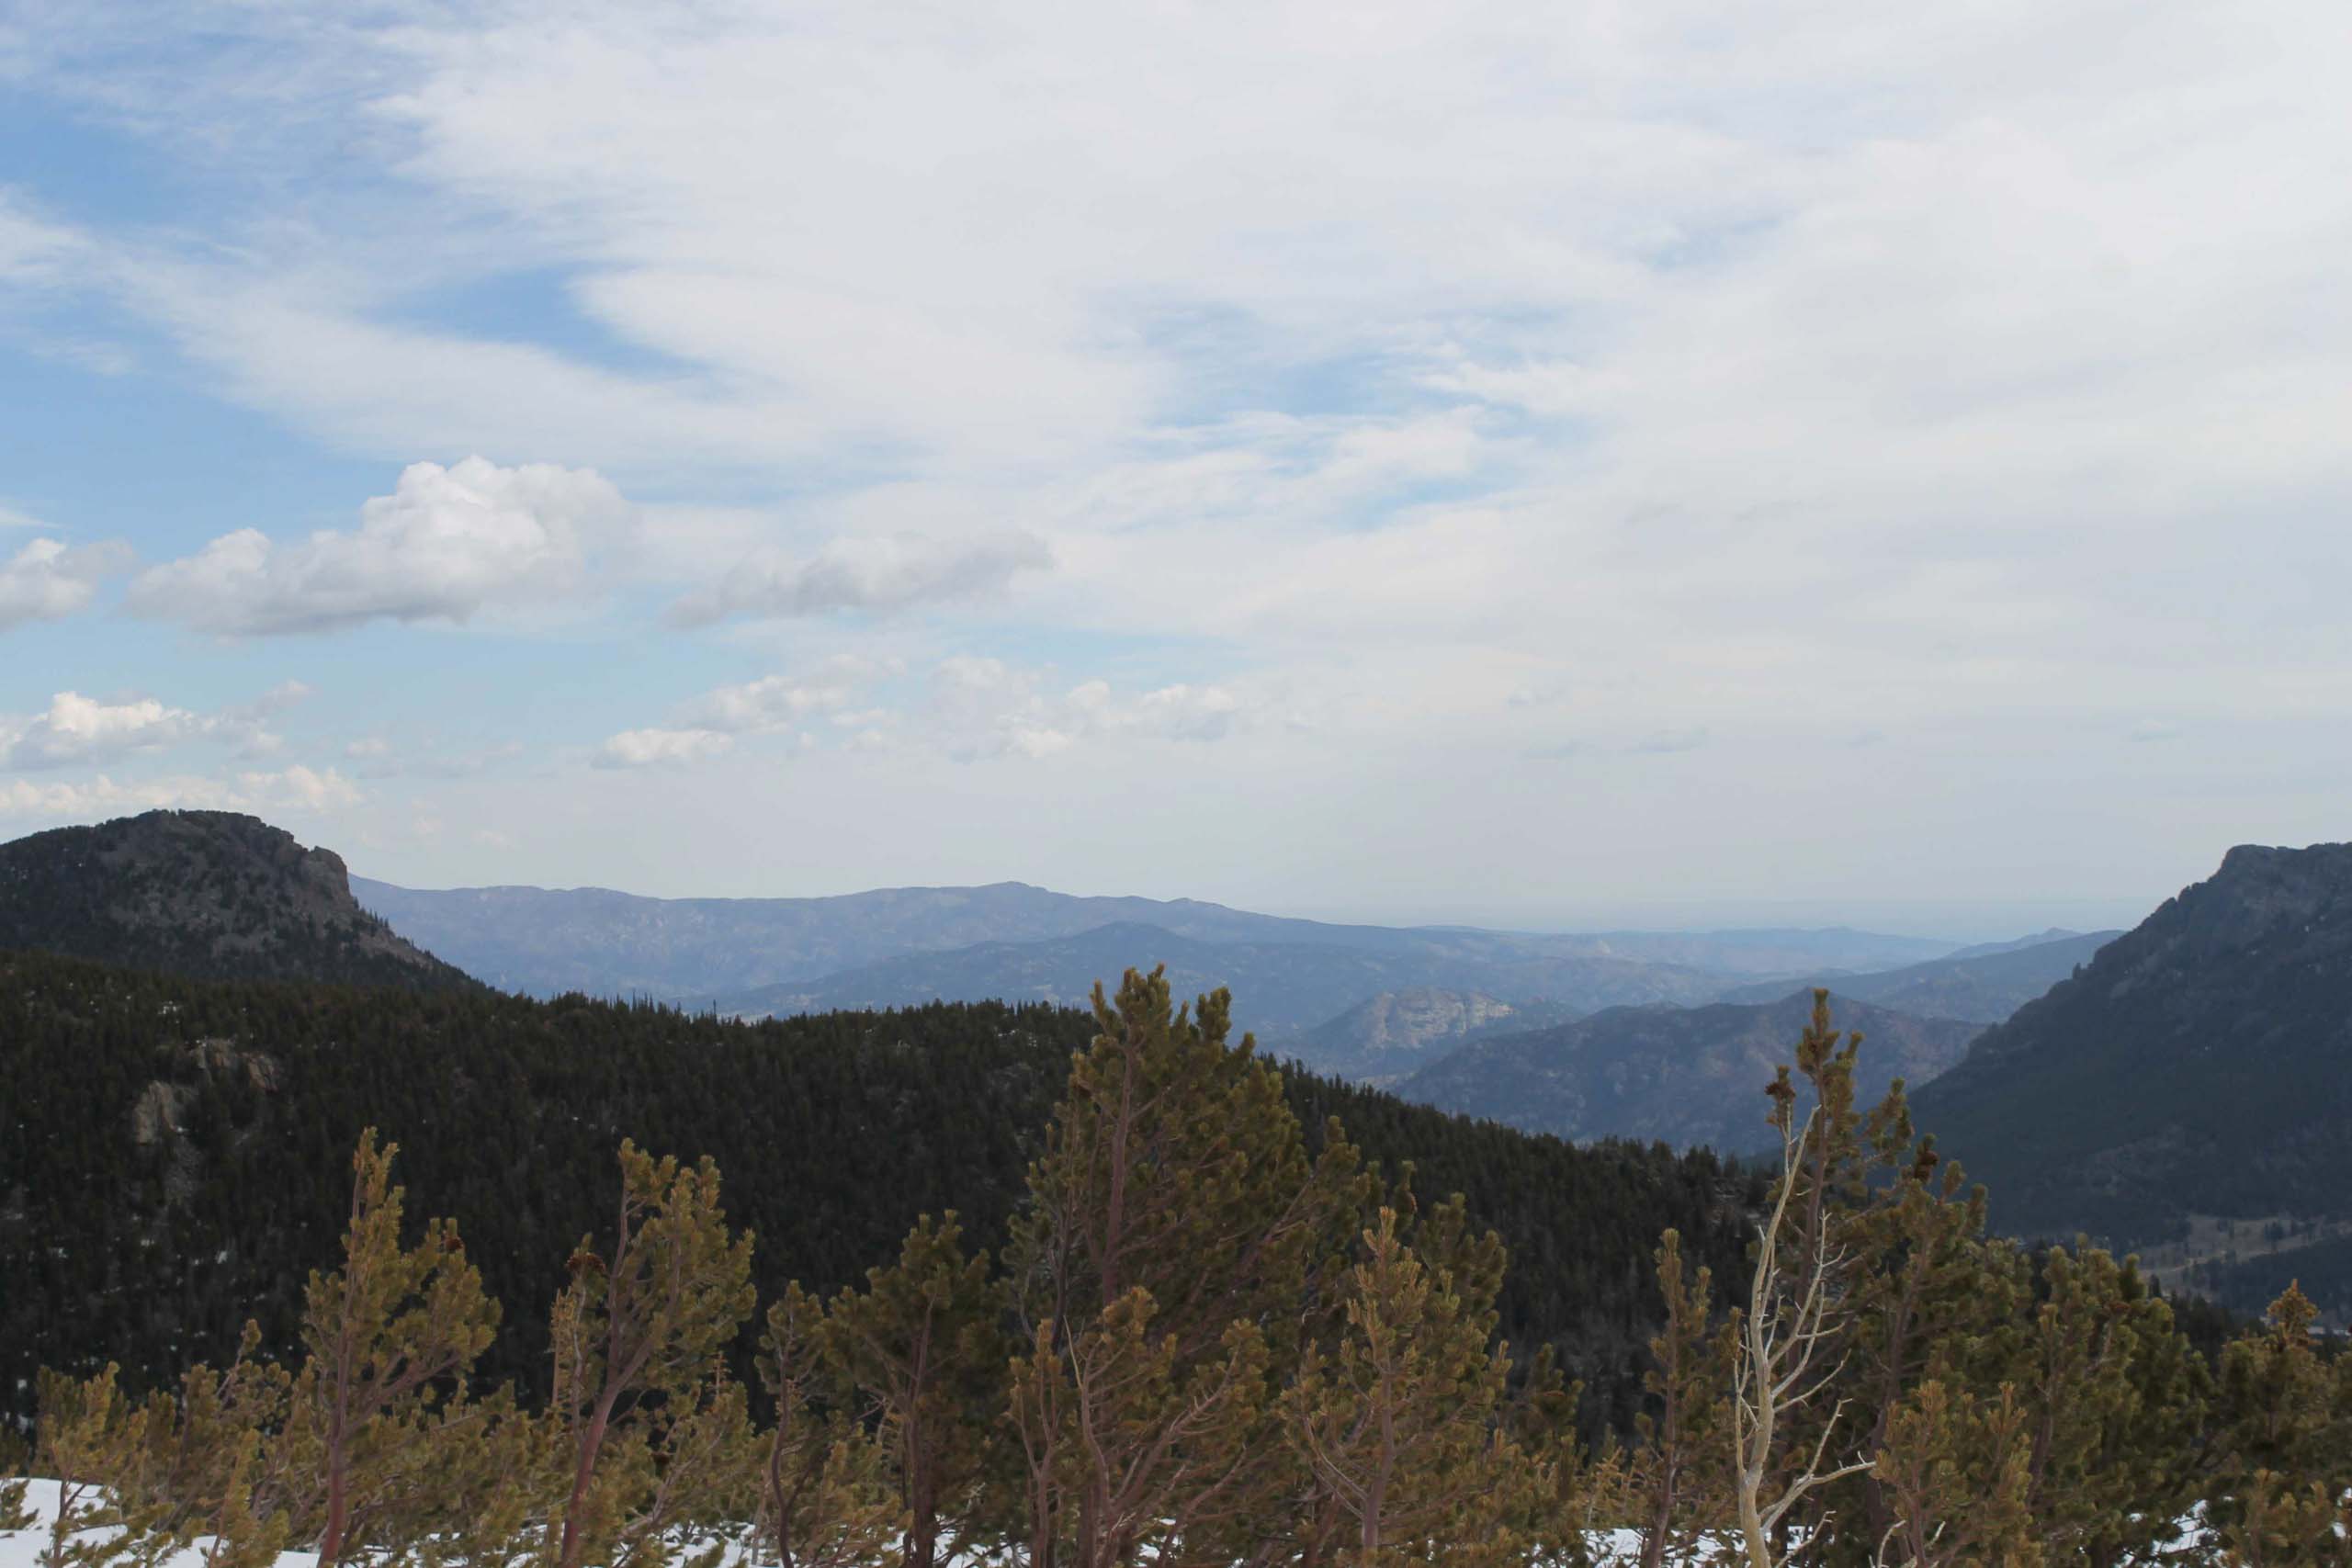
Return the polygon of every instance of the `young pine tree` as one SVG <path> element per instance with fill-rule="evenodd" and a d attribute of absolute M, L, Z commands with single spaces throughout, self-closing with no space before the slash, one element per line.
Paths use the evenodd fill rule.
<path fill-rule="evenodd" d="M 1114 1002 L 1096 988 L 1097 1040 L 1078 1056 L 1029 1181 L 1031 1200 L 1009 1253 L 1016 1308 L 1029 1331 L 1012 1369 L 1012 1427 L 1021 1448 L 1025 1534 L 1034 1568 L 1097 1568 L 1192 1551 L 1229 1562 L 1257 1556 L 1295 1523 L 1292 1506 L 1303 1479 L 1288 1465 L 1272 1396 L 1330 1309 L 1330 1284 L 1344 1269 L 1348 1241 L 1368 1208 L 1370 1186 L 1351 1145 L 1335 1134 L 1313 1162 L 1275 1070 L 1256 1058 L 1250 1040 L 1229 1044 L 1229 998 L 1221 990 L 1179 1010 L 1163 973 L 1128 972 Z"/>
<path fill-rule="evenodd" d="M 400 1517 L 416 1510 L 430 1435 L 426 1418 L 435 1397 L 449 1380 L 464 1380 L 495 1332 L 500 1308 L 486 1296 L 453 1222 L 435 1219 L 413 1249 L 401 1246 L 404 1192 L 389 1180 L 397 1145 L 379 1148 L 373 1128 L 363 1132 L 354 1156 L 354 1186 L 341 1270 L 311 1276 L 302 1334 L 309 1359 L 300 1389 L 316 1444 L 323 1517 L 317 1543 L 320 1568 L 334 1568 L 355 1543 L 385 1528 L 401 1534 Z"/>
<path fill-rule="evenodd" d="M 990 1440 L 1005 1401 L 1004 1372 L 1011 1350 L 1002 1330 L 1007 1298 L 986 1253 L 966 1256 L 956 1216 L 951 1210 L 940 1222 L 923 1215 L 907 1236 L 895 1265 L 868 1269 L 865 1290 L 842 1290 L 815 1330 L 841 1382 L 856 1393 L 888 1444 L 908 1517 L 901 1552 L 906 1568 L 933 1568 L 954 1549 L 942 1534 L 969 1514 L 994 1448 Z M 771 1339 L 779 1332 L 772 1314 Z"/>
<path fill-rule="evenodd" d="M 549 1412 L 570 1460 L 570 1485 L 553 1524 L 555 1568 L 581 1568 L 592 1551 L 606 1553 L 629 1535 L 633 1512 L 656 1500 L 675 1517 L 702 1517 L 702 1495 L 678 1490 L 689 1481 L 723 1492 L 732 1472 L 698 1446 L 669 1451 L 670 1463 L 688 1466 L 679 1477 L 656 1477 L 665 1442 L 718 1403 L 710 1370 L 751 1314 L 754 1299 L 750 1276 L 752 1237 L 730 1235 L 720 1202 L 720 1174 L 708 1159 L 684 1169 L 673 1156 L 657 1160 L 626 1141 L 620 1149 L 621 1190 L 610 1254 L 599 1256 L 585 1236 L 571 1259 L 571 1284 L 557 1298 L 551 1329 L 555 1375 Z"/>
<path fill-rule="evenodd" d="M 176 1547 L 160 1483 L 168 1448 L 156 1430 L 158 1402 L 134 1403 L 119 1387 L 119 1368 L 111 1363 L 92 1378 L 77 1381 L 44 1370 L 40 1375 L 33 1466 L 58 1483 L 58 1506 L 38 1559 L 40 1568 L 150 1568 Z"/>
<path fill-rule="evenodd" d="M 819 1344 L 832 1329 L 821 1304 L 794 1281 L 769 1311 L 760 1355 L 760 1375 L 776 1407 L 776 1422 L 761 1446 L 757 1508 L 753 1517 L 754 1551 L 783 1568 L 854 1568 L 885 1559 L 889 1541 L 914 1540 L 917 1529 L 888 1475 L 888 1450 L 845 1413 L 820 1411 L 820 1392 L 840 1374 L 827 1369 Z M 896 1417 L 885 1414 L 882 1427 L 889 1447 L 904 1454 L 910 1439 L 889 1433 Z M 934 1430 L 918 1441 L 924 1446 L 959 1440 Z M 953 1413 L 925 1407 L 919 1419 L 954 1419 Z"/>
<path fill-rule="evenodd" d="M 1631 1457 L 1633 1487 L 1640 1500 L 1641 1568 L 1663 1568 L 1670 1554 L 1679 1560 L 1690 1554 L 1701 1531 L 1717 1526 L 1730 1506 L 1721 1457 L 1729 1448 L 1729 1416 L 1726 1402 L 1736 1343 L 1735 1325 L 1713 1322 L 1712 1273 L 1703 1265 L 1693 1278 L 1687 1278 L 1678 1232 L 1668 1229 L 1656 1254 L 1656 1272 L 1667 1312 L 1666 1325 L 1649 1343 L 1654 1365 L 1644 1380 L 1655 1406 L 1635 1418 L 1640 1448 Z"/>
<path fill-rule="evenodd" d="M 1431 1269 L 1400 1236 L 1396 1211 L 1383 1208 L 1343 1288 L 1346 1328 L 1329 1354 L 1312 1347 L 1282 1404 L 1287 1433 L 1306 1470 L 1336 1502 L 1351 1538 L 1340 1561 L 1361 1568 L 1432 1559 L 1468 1565 L 1512 1561 L 1526 1549 L 1509 1526 L 1508 1508 L 1525 1485 L 1530 1461 L 1498 1428 L 1508 1378 L 1508 1358 L 1491 1347 L 1491 1302 L 1464 1299 L 1449 1271 Z"/>
<path fill-rule="evenodd" d="M 2350 1554 L 2341 1534 L 2344 1494 L 2352 1484 L 2352 1359 L 2340 1355 L 2333 1368 L 2321 1359 L 2311 1333 L 2318 1311 L 2294 1283 L 2269 1307 L 2265 1325 L 2224 1348 L 2219 1379 L 2221 1494 L 2209 1511 L 2222 1562 L 2251 1567 L 2340 1563 Z"/>

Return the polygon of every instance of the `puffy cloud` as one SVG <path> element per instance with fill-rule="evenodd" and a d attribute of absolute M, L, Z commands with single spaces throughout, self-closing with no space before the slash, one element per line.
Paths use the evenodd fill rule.
<path fill-rule="evenodd" d="M 47 712 L 9 725 L 0 734 L 0 767 L 25 770 L 66 766 L 119 757 L 130 752 L 172 745 L 205 732 L 205 721 L 194 714 L 147 697 L 119 704 L 104 703 L 70 691 L 55 694 Z"/>
<path fill-rule="evenodd" d="M 745 558 L 719 581 L 677 600 L 670 614 L 676 624 L 697 626 L 734 616 L 781 618 L 812 616 L 838 611 L 894 612 L 929 602 L 970 599 L 1002 592 L 1019 573 L 1050 569 L 1053 557 L 1042 538 L 1014 530 L 945 540 L 912 534 L 836 539 L 813 557 L 797 559 L 765 552 Z"/>
<path fill-rule="evenodd" d="M 111 703 L 68 691 L 54 694 L 47 711 L 28 716 L 0 716 L 0 770 L 35 771 L 112 761 L 129 755 L 199 740 L 226 742 L 246 755 L 261 755 L 277 750 L 281 739 L 266 727 L 267 719 L 311 695 L 311 687 L 289 680 L 251 703 L 201 716 L 147 696 Z"/>
<path fill-rule="evenodd" d="M 101 581 L 130 568 L 131 557 L 129 547 L 117 542 L 71 547 L 53 537 L 36 537 L 0 562 L 0 632 L 28 621 L 59 619 L 87 606 Z M 4 520 L 12 525 L 29 523 L 29 519 L 13 517 Z"/>
<path fill-rule="evenodd" d="M 279 545 L 255 528 L 243 528 L 214 539 L 195 556 L 150 568 L 133 581 L 128 603 L 138 613 L 231 637 L 343 630 L 373 620 L 467 622 L 488 608 L 562 599 L 583 588 L 594 553 L 625 535 L 634 512 L 615 486 L 594 471 L 536 463 L 505 468 L 476 456 L 450 467 L 421 461 L 401 471 L 392 494 L 366 502 L 356 531 L 318 531 L 299 543 Z"/>

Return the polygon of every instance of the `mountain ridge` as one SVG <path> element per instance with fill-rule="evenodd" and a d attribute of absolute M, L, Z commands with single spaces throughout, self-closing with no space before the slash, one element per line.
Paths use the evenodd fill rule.
<path fill-rule="evenodd" d="M 356 877 L 357 896 L 402 932 L 494 985 L 531 994 L 647 995 L 690 1005 L 735 1004 L 759 989 L 833 980 L 894 960 L 983 945 L 1062 941 L 1118 922 L 1150 927 L 1190 941 L 1331 948 L 1464 960 L 1455 970 L 1424 969 L 1381 982 L 1309 1019 L 1298 1009 L 1283 1014 L 1305 1029 L 1377 991 L 1429 983 L 1458 989 L 1483 989 L 1493 964 L 1580 960 L 1705 971 L 1722 984 L 1843 963 L 1883 964 L 1950 951 L 1953 943 L 1841 928 L 1673 932 L 1543 933 L 1450 926 L 1343 924 L 1256 913 L 1205 899 L 1066 895 L 1016 880 L 972 886 L 911 886 L 814 897 L 656 898 L 597 887 L 555 890 L 512 884 L 445 890 L 414 889 Z M 1632 997 L 1604 994 L 1592 1006 Z"/>
<path fill-rule="evenodd" d="M 2070 974 L 2120 931 L 2065 932 L 1970 948 L 1944 958 L 1881 972 L 1813 976 L 1810 984 L 1827 986 L 1845 996 L 1917 1016 L 1956 1019 L 1987 1025 L 2002 1021 Z M 1718 999 L 1739 1002 L 1770 1002 L 1787 993 L 1785 981 L 1741 986 L 1724 991 Z"/>
<path fill-rule="evenodd" d="M 1713 992 L 1714 980 L 1700 972 L 1628 959 L 1555 957 L 1489 942 L 1461 941 L 1448 946 L 1385 951 L 1312 943 L 1202 942 L 1145 923 L 1121 922 L 1037 943 L 985 942 L 957 949 L 906 954 L 807 982 L 788 982 L 719 999 L 720 1011 L 754 1016 L 991 998 L 1083 1004 L 1097 979 L 1114 984 L 1123 969 L 1165 964 L 1179 995 L 1195 995 L 1222 987 L 1233 992 L 1236 1023 L 1268 1041 L 1283 1040 L 1374 994 L 1478 977 L 1485 991 L 1564 999 L 1581 1011 L 1631 1000 L 1697 1000 Z"/>
<path fill-rule="evenodd" d="M 2352 1138 L 2352 843 L 2293 849 L 2234 846 L 2211 876 L 2170 897 L 2136 928 L 2103 946 L 2081 971 L 1976 1040 L 1964 1059 L 1916 1100 L 1922 1124 L 1973 1175 L 1990 1183 L 1996 1223 L 2014 1231 L 2064 1235 L 2078 1229 L 2123 1246 L 2177 1238 L 2193 1213 L 2241 1218 L 2352 1216 L 2341 1153 Z"/>
<path fill-rule="evenodd" d="M 33 950 L 207 979 L 311 980 L 431 989 L 472 987 L 474 979 L 399 935 L 356 901 L 343 858 L 328 848 L 306 848 L 284 830 L 251 816 L 232 812 L 158 810 L 91 826 L 52 829 L 0 844 L 0 948 Z"/>

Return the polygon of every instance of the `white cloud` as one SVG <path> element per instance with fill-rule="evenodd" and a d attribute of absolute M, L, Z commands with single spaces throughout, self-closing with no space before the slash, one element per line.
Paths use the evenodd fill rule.
<path fill-rule="evenodd" d="M 1017 574 L 1050 569 L 1053 558 L 1044 541 L 1028 533 L 1006 532 L 940 540 L 911 534 L 834 540 L 814 557 L 797 559 L 769 551 L 744 559 L 718 582 L 682 598 L 673 606 L 672 619 L 684 626 L 704 625 L 731 617 L 806 617 L 839 611 L 894 612 L 929 602 L 973 599 L 1002 592 Z"/>
<path fill-rule="evenodd" d="M 593 554 L 626 533 L 633 512 L 615 486 L 594 472 L 537 463 L 504 468 L 477 456 L 448 468 L 424 461 L 403 469 L 392 494 L 365 502 L 356 531 L 318 531 L 299 543 L 280 546 L 253 527 L 217 537 L 198 555 L 143 570 L 131 585 L 128 604 L 137 613 L 229 637 L 336 631 L 374 620 L 467 622 L 489 608 L 562 600 L 584 588 Z"/>
<path fill-rule="evenodd" d="M 40 537 L 29 540 L 0 563 L 0 632 L 28 621 L 59 619 L 86 607 L 104 580 L 129 569 L 131 558 L 128 547 L 118 543 L 70 547 L 55 538 Z M 17 513 L 0 520 L 13 525 L 39 525 Z"/>
<path fill-rule="evenodd" d="M 931 738 L 954 756 L 966 760 L 1011 754 L 1033 758 L 1051 757 L 1087 743 L 1121 740 L 1209 741 L 1222 739 L 1257 716 L 1250 700 L 1226 686 L 1173 684 L 1122 698 L 1106 681 L 1090 680 L 1057 694 L 1047 690 L 1044 673 L 981 656 L 956 656 L 942 661 L 933 672 L 930 711 Z"/>
<path fill-rule="evenodd" d="M 107 761 L 195 741 L 226 742 L 244 756 L 261 756 L 278 750 L 282 739 L 266 727 L 268 719 L 313 694 L 304 683 L 288 680 L 252 703 L 202 715 L 145 696 L 112 703 L 68 691 L 54 694 L 45 712 L 25 716 L 0 716 L 0 770 L 34 771 Z"/>
<path fill-rule="evenodd" d="M 670 726 L 628 730 L 608 737 L 592 760 L 597 767 L 616 768 L 701 762 L 728 753 L 739 736 L 786 733 L 813 716 L 836 714 L 846 706 L 857 691 L 881 672 L 874 664 L 854 657 L 838 656 L 821 662 L 806 677 L 774 675 L 748 682 L 719 687 L 681 706 Z"/>
<path fill-rule="evenodd" d="M 38 817 L 56 820 L 86 820 L 159 808 L 211 808 L 264 814 L 286 811 L 334 811 L 361 805 L 366 798 L 352 782 L 334 769 L 316 770 L 299 764 L 276 772 L 245 772 L 221 778 L 183 775 L 122 782 L 102 773 L 82 782 L 39 783 L 22 779 L 0 781 L 0 815 Z"/>
<path fill-rule="evenodd" d="M 673 765 L 706 761 L 726 753 L 733 745 L 733 736 L 713 729 L 650 728 L 616 733 L 605 741 L 594 759 L 594 765 L 605 768 L 629 768 L 661 764 Z"/>
<path fill-rule="evenodd" d="M 726 734 L 759 733 L 786 728 L 811 715 L 842 708 L 860 687 L 874 679 L 878 671 L 870 662 L 854 657 L 835 656 L 804 677 L 769 676 L 750 682 L 719 687 L 685 705 L 679 716 L 689 726 Z"/>

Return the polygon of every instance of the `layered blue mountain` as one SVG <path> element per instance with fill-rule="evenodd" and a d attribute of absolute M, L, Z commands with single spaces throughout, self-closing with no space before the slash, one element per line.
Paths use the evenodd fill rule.
<path fill-rule="evenodd" d="M 1848 997 L 1917 1016 L 1959 1020 L 1989 1025 L 2005 1020 L 2073 974 L 2120 931 L 2106 931 L 2086 933 L 2052 930 L 2032 937 L 1963 949 L 1949 956 L 1875 973 L 1853 974 L 1824 970 L 1804 976 L 1807 984 L 1828 987 Z M 1728 988 L 1719 999 L 1735 1003 L 1779 1000 L 1791 987 L 1782 980 Z"/>
<path fill-rule="evenodd" d="M 1750 1152 L 1770 1143 L 1764 1089 L 1780 1064 L 1789 1062 L 1813 1010 L 1813 992 L 1802 988 L 1768 1004 L 1617 1007 L 1555 1027 L 1473 1040 L 1394 1086 L 1399 1097 L 1530 1131 L 1580 1140 L 1617 1136 Z M 1963 1021 L 1919 1018 L 1833 994 L 1834 1021 L 1865 1035 L 1859 1091 L 1874 1100 L 1898 1077 L 1914 1084 L 1933 1078 L 1958 1062 L 1979 1026 Z"/>

